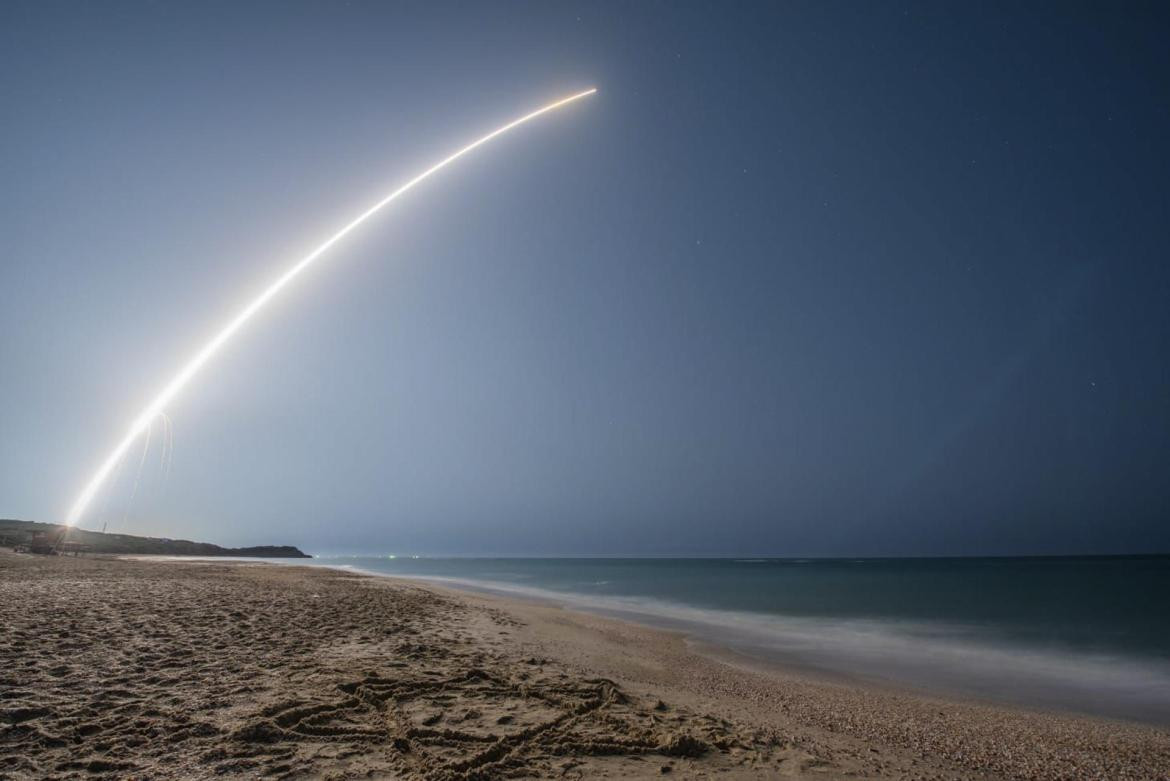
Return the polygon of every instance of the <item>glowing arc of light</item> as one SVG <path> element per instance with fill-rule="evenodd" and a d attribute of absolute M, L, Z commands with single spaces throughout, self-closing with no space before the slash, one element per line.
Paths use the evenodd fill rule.
<path fill-rule="evenodd" d="M 72 528 L 84 513 L 88 505 L 135 440 L 150 427 L 152 422 L 232 336 L 288 284 L 335 244 L 390 203 L 426 179 L 470 152 L 514 128 L 553 110 L 595 93 L 597 89 L 591 88 L 549 104 L 508 123 L 460 149 L 406 182 L 349 223 L 280 276 L 253 300 L 190 359 L 132 423 L 128 431 L 101 464 L 79 495 L 68 513 L 66 525 Z"/>

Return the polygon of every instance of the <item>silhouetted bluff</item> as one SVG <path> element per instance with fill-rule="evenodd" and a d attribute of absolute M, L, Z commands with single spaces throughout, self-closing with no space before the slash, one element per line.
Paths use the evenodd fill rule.
<path fill-rule="evenodd" d="M 67 541 L 85 546 L 86 552 L 109 554 L 208 556 L 284 558 L 312 558 L 296 547 L 267 545 L 238 548 L 225 548 L 214 544 L 172 539 L 94 532 L 75 528 L 69 531 Z M 0 519 L 0 545 L 29 544 L 37 535 L 47 535 L 54 540 L 66 528 L 59 524 Z"/>

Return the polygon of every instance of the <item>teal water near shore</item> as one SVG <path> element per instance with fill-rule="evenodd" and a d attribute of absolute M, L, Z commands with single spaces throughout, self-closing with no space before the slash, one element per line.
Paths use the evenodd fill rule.
<path fill-rule="evenodd" d="M 707 559 L 330 557 L 313 561 L 384 575 L 437 580 L 452 586 L 551 600 L 569 606 L 685 631 L 695 639 L 724 646 L 760 660 L 793 663 L 859 678 L 1008 701 L 1170 724 L 1170 556 L 1124 557 L 801 560 L 767 558 Z"/>

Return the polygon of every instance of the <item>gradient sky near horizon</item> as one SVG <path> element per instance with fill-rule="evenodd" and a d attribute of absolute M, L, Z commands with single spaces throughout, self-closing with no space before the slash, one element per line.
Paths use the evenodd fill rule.
<path fill-rule="evenodd" d="M 595 84 L 601 93 L 483 148 L 397 202 L 283 294 L 171 407 L 175 445 L 168 475 L 158 447 L 133 453 L 81 526 L 239 545 L 287 542 L 317 553 L 919 555 L 1170 552 L 1170 22 L 1165 4 L 877 3 L 27 2 L 8 0 L 0 13 L 0 516 L 57 521 L 133 416 L 213 330 L 271 278 L 381 196 L 454 148 L 546 101 Z"/>

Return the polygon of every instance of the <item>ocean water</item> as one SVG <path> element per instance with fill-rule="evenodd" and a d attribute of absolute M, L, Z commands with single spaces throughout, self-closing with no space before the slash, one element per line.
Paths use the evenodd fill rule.
<path fill-rule="evenodd" d="M 548 600 L 570 607 L 683 631 L 696 642 L 728 648 L 744 658 L 799 666 L 849 678 L 998 701 L 1170 724 L 1170 557 L 1119 557 L 908 559 L 787 559 L 481 558 L 339 557 L 315 559 L 313 563 L 385 575 L 436 580 L 450 586 Z"/>

